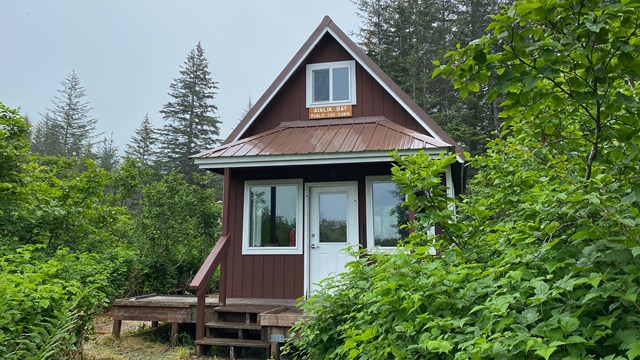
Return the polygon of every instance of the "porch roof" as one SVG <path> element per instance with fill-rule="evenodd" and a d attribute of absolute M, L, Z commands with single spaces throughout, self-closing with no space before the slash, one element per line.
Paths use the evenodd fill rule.
<path fill-rule="evenodd" d="M 435 154 L 448 149 L 453 149 L 452 145 L 424 134 L 403 127 L 383 117 L 366 117 L 366 118 L 319 120 L 284 122 L 274 129 L 209 150 L 191 156 L 201 168 L 210 168 L 266 166 L 301 165 L 311 164 L 390 161 L 389 151 L 396 150 L 402 155 L 414 153 L 420 150 Z"/>

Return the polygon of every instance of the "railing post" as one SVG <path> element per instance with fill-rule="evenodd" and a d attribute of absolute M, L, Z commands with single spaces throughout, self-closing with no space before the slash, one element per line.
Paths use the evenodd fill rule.
<path fill-rule="evenodd" d="M 222 263 L 228 248 L 228 233 L 220 238 L 203 264 L 194 277 L 190 285 L 190 288 L 196 290 L 197 301 L 196 312 L 196 340 L 202 339 L 205 335 L 206 307 L 206 293 L 208 288 L 208 284 L 216 268 Z"/>

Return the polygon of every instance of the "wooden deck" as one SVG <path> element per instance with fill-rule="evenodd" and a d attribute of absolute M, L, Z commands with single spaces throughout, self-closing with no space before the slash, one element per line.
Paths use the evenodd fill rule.
<path fill-rule="evenodd" d="M 246 317 L 253 319 L 253 324 L 242 323 L 244 328 L 264 331 L 265 337 L 260 345 L 266 347 L 276 347 L 287 333 L 288 328 L 303 317 L 302 311 L 297 308 L 297 301 L 292 299 L 262 299 L 228 298 L 224 306 L 220 306 L 217 294 L 213 294 L 206 297 L 206 322 L 208 327 L 227 328 L 232 328 L 236 325 L 232 322 L 224 324 L 218 324 L 217 320 L 220 313 L 254 314 Z M 197 313 L 197 296 L 185 295 L 170 295 L 152 294 L 116 300 L 113 306 L 113 337 L 119 337 L 122 321 L 134 320 L 139 321 L 150 321 L 154 327 L 160 322 L 171 322 L 171 339 L 174 344 L 177 340 L 179 324 L 196 323 Z M 203 340 L 202 346 L 214 340 L 209 339 Z M 224 339 L 219 342 L 227 341 L 223 344 L 232 343 L 231 339 Z M 255 344 L 245 343 L 244 346 L 258 346 Z M 237 342 L 236 346 L 243 346 Z M 271 335 L 283 335 L 274 337 Z"/>
<path fill-rule="evenodd" d="M 176 343 L 179 324 L 190 323 L 195 323 L 196 319 L 196 310 L 197 300 L 196 296 L 184 295 L 171 295 L 151 294 L 147 295 L 115 300 L 113 307 L 113 325 L 112 334 L 115 338 L 120 336 L 122 321 L 150 321 L 154 327 L 160 322 L 167 322 L 171 323 L 171 339 L 172 343 Z M 217 294 L 207 297 L 206 302 L 207 313 L 210 313 L 215 307 L 219 306 Z"/>

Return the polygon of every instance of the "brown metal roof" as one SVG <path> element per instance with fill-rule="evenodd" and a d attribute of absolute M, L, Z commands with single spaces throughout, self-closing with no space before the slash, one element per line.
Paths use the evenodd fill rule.
<path fill-rule="evenodd" d="M 378 81 L 394 97 L 404 106 L 407 111 L 415 116 L 417 121 L 431 134 L 436 138 L 454 147 L 457 153 L 463 156 L 463 148 L 452 138 L 423 110 L 387 75 L 369 58 L 367 54 L 346 35 L 333 21 L 330 17 L 326 16 L 288 64 L 227 138 L 224 143 L 229 144 L 240 139 L 243 134 L 289 78 L 304 61 L 321 38 L 328 32 Z"/>
<path fill-rule="evenodd" d="M 367 117 L 369 118 L 318 120 L 284 122 L 277 128 L 194 155 L 195 162 L 206 167 L 216 167 L 221 165 L 234 168 L 233 164 L 249 163 L 255 164 L 277 160 L 280 165 L 293 159 L 303 160 L 313 163 L 314 159 L 320 161 L 329 159 L 360 162 L 357 158 L 365 154 L 364 161 L 383 158 L 390 160 L 388 153 L 393 150 L 414 150 L 410 152 L 426 149 L 435 152 L 443 151 L 452 147 L 451 145 L 418 132 L 403 127 L 383 117 Z"/>

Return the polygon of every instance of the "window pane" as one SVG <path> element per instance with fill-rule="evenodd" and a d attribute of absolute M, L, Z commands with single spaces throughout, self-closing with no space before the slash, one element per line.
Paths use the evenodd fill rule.
<path fill-rule="evenodd" d="M 329 94 L 329 69 L 324 69 L 320 70 L 313 70 L 313 102 L 330 101 Z"/>
<path fill-rule="evenodd" d="M 349 67 L 343 67 L 339 68 L 333 68 L 333 101 L 344 101 L 349 100 L 350 96 L 349 87 Z"/>
<path fill-rule="evenodd" d="M 347 243 L 347 193 L 321 193 L 319 196 L 319 242 L 324 243 Z"/>
<path fill-rule="evenodd" d="M 372 189 L 373 225 L 374 243 L 376 246 L 395 247 L 400 240 L 407 236 L 405 229 L 400 229 L 400 226 L 408 222 L 408 212 L 406 208 L 401 205 L 405 197 L 400 194 L 400 189 L 394 182 L 372 182 Z"/>
<path fill-rule="evenodd" d="M 295 235 L 297 200 L 297 185 L 278 185 L 276 186 L 254 186 L 250 187 L 249 247 L 291 247 L 295 246 Z"/>

